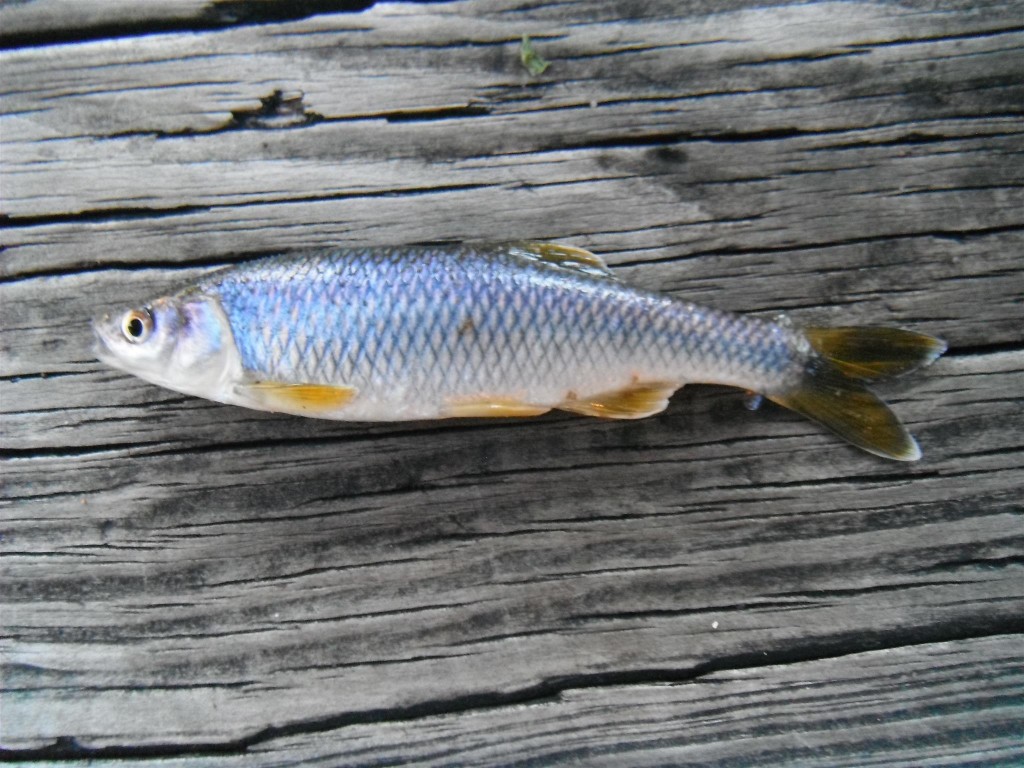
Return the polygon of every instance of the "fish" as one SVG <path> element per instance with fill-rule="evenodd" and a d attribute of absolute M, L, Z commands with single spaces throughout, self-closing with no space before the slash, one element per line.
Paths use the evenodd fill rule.
<path fill-rule="evenodd" d="M 576 246 L 539 242 L 323 249 L 286 252 L 214 271 L 179 292 L 93 320 L 98 359 L 147 381 L 186 394 L 253 409 L 327 419 L 368 422 L 483 417 L 533 417 L 555 410 L 608 419 L 638 419 L 664 412 L 673 393 L 690 382 L 726 385 L 746 390 L 754 407 L 762 397 L 811 418 L 857 447 L 885 458 L 911 462 L 922 456 L 918 444 L 891 409 L 869 389 L 871 384 L 927 366 L 945 352 L 946 344 L 936 337 L 902 328 L 856 326 L 799 328 L 784 320 L 732 313 L 622 283 L 599 256 Z"/>

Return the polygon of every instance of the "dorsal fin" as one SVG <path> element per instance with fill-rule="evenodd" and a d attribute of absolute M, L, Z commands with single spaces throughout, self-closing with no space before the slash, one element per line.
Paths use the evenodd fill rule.
<path fill-rule="evenodd" d="M 514 243 L 508 251 L 514 255 L 533 261 L 539 261 L 566 269 L 585 274 L 612 279 L 616 279 L 603 260 L 598 256 L 586 250 L 572 246 L 550 243 L 528 242 Z"/>

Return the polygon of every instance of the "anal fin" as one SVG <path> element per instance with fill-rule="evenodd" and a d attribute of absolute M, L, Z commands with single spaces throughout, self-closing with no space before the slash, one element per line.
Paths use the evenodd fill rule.
<path fill-rule="evenodd" d="M 650 382 L 633 384 L 619 390 L 610 391 L 591 396 L 569 399 L 556 406 L 561 410 L 595 417 L 613 419 L 638 419 L 654 415 L 667 409 L 669 399 L 680 385 L 663 382 Z"/>
<path fill-rule="evenodd" d="M 452 418 L 478 418 L 527 417 L 538 416 L 548 412 L 551 408 L 526 403 L 512 397 L 488 396 L 452 399 L 445 407 L 444 416 Z"/>
<path fill-rule="evenodd" d="M 358 393 L 357 389 L 353 387 L 304 383 L 295 384 L 266 381 L 238 386 L 239 393 L 246 399 L 270 411 L 315 416 L 326 414 L 339 410 L 353 400 Z"/>

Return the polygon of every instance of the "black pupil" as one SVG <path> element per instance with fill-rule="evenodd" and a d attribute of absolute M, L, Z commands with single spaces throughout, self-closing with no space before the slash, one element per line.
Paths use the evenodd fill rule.
<path fill-rule="evenodd" d="M 137 338 L 143 335 L 144 329 L 144 325 L 141 319 L 134 317 L 127 322 L 127 332 L 133 337 Z"/>

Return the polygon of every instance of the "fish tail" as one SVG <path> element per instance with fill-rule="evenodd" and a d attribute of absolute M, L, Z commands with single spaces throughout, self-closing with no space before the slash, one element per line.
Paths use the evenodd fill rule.
<path fill-rule="evenodd" d="M 888 406 L 868 389 L 868 384 L 879 380 L 900 376 L 930 364 L 946 350 L 946 343 L 932 336 L 901 329 L 855 327 L 805 328 L 804 333 L 813 351 L 807 362 L 800 383 L 786 391 L 766 395 L 773 401 L 817 421 L 851 443 L 873 454 L 901 461 L 913 461 L 920 458 L 921 450 L 915 440 Z"/>

